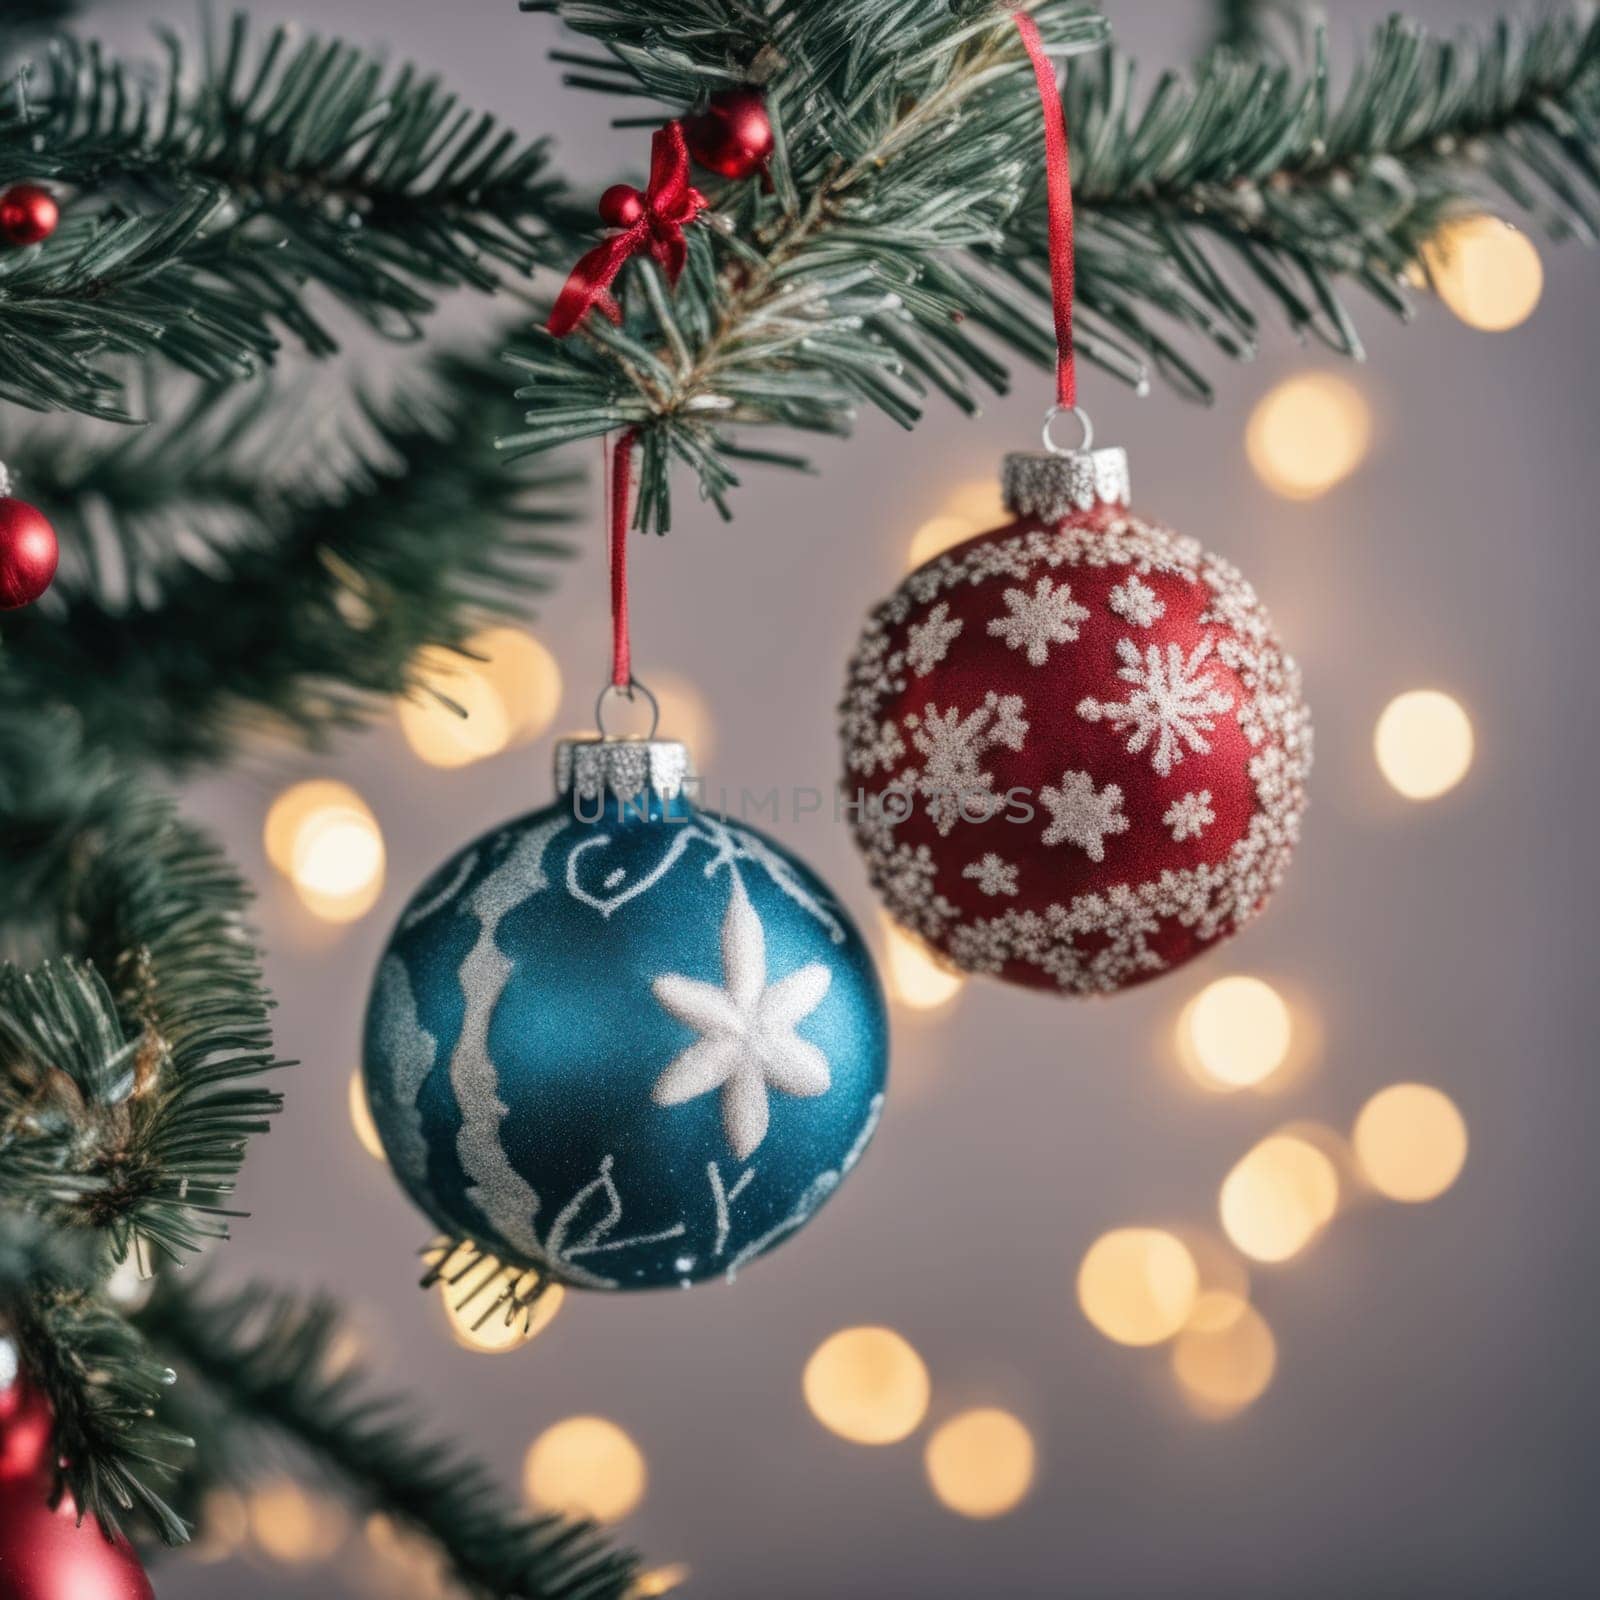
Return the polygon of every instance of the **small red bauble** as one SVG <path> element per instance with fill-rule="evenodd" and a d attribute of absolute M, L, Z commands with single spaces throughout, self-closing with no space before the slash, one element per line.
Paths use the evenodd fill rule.
<path fill-rule="evenodd" d="M 603 192 L 598 203 L 598 211 L 603 221 L 612 226 L 627 228 L 638 222 L 644 213 L 644 197 L 638 190 L 626 184 L 615 184 Z"/>
<path fill-rule="evenodd" d="M 29 604 L 40 597 L 48 587 L 56 571 L 59 553 L 55 532 L 47 519 L 28 502 L 9 496 L 0 496 L 0 610 L 16 609 Z"/>
<path fill-rule="evenodd" d="M 963 970 L 1070 993 L 1110 993 L 1179 966 L 1250 919 L 1278 883 L 1297 839 L 1312 745 L 1297 667 L 1280 651 L 1256 594 L 1236 570 L 1189 540 L 1126 511 L 1126 457 L 1119 451 L 1007 458 L 1006 490 L 1016 521 L 965 543 L 919 568 L 871 615 L 852 662 L 842 711 L 846 794 L 874 884 L 894 917 Z"/>
<path fill-rule="evenodd" d="M 684 130 L 690 154 L 700 166 L 730 179 L 744 179 L 763 169 L 773 153 L 774 137 L 764 95 L 758 88 L 746 87 L 722 91 L 711 96 L 705 111 L 685 119 Z"/>
<path fill-rule="evenodd" d="M 57 227 L 60 213 L 58 203 L 48 190 L 36 184 L 18 183 L 0 193 L 0 239 L 12 247 L 22 247 L 39 243 L 51 236 Z"/>
<path fill-rule="evenodd" d="M 53 1482 L 48 1403 L 25 1379 L 18 1378 L 0 1396 L 0 1595 L 6 1600 L 154 1600 L 154 1591 L 135 1551 L 124 1536 L 109 1540 L 94 1517 L 79 1519 L 72 1497 L 65 1494 L 53 1510 L 48 1504 Z"/>

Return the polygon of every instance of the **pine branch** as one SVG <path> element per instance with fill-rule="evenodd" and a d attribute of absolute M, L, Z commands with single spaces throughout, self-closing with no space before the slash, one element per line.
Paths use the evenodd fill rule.
<path fill-rule="evenodd" d="M 357 396 L 357 421 L 334 423 L 299 394 L 260 388 L 225 407 L 209 392 L 135 436 L 119 432 L 92 438 L 45 423 L 0 444 L 24 492 L 53 520 L 69 553 L 52 599 L 7 621 L 9 652 L 0 661 L 0 703 L 70 702 L 94 742 L 134 760 L 156 759 L 177 770 L 222 756 L 245 728 L 263 722 L 315 743 L 365 721 L 394 695 L 414 691 L 417 651 L 426 643 L 458 648 L 486 615 L 507 615 L 550 585 L 549 564 L 571 550 L 548 530 L 568 519 L 571 474 L 505 463 L 490 441 L 512 414 L 500 365 L 482 358 L 449 357 L 435 361 L 430 377 L 383 402 Z M 140 583 L 125 597 L 93 554 L 107 532 Z"/>
<path fill-rule="evenodd" d="M 1305 0 L 1215 0 L 1216 16 L 1212 48 L 1227 50 L 1240 57 L 1264 57 L 1287 54 L 1289 46 L 1304 39 L 1324 22 L 1322 7 Z"/>
<path fill-rule="evenodd" d="M 54 1231 L 27 1214 L 0 1209 L 0 1313 L 22 1359 L 25 1378 L 50 1398 L 58 1484 L 70 1492 L 81 1514 L 96 1516 L 109 1533 L 125 1529 L 129 1520 L 174 1544 L 187 1538 L 186 1526 L 151 1480 L 168 1478 L 191 1441 L 156 1418 L 172 1377 L 138 1332 L 96 1293 L 104 1269 L 86 1235 Z"/>
<path fill-rule="evenodd" d="M 1068 113 L 1076 133 L 1075 188 L 1079 226 L 1078 286 L 1083 355 L 1130 381 L 1142 382 L 1151 366 L 1191 396 L 1209 397 L 1209 384 L 1170 332 L 1193 332 L 1230 357 L 1253 355 L 1260 324 L 1253 300 L 1272 300 L 1290 325 L 1353 357 L 1362 345 L 1339 289 L 1340 279 L 1360 287 L 1397 314 L 1407 314 L 1406 284 L 1423 247 L 1446 218 L 1486 205 L 1493 190 L 1557 236 L 1575 235 L 1592 244 L 1600 227 L 1600 18 L 1578 8 L 1524 29 L 1502 22 L 1483 40 L 1436 41 L 1398 18 L 1379 31 L 1341 99 L 1333 99 L 1321 50 L 1312 69 L 1215 56 L 1192 86 L 1173 73 L 1164 77 L 1140 110 L 1133 107 L 1131 62 L 1109 58 L 1073 84 Z M 1042 190 L 1017 215 L 993 267 L 1034 294 L 1046 292 L 1045 242 L 1029 223 L 1043 212 Z"/>
<path fill-rule="evenodd" d="M 857 0 L 825 8 L 785 4 L 765 12 L 740 5 L 673 0 L 647 21 L 621 0 L 537 4 L 601 40 L 644 92 L 688 96 L 778 60 L 766 94 L 777 137 L 768 196 L 753 182 L 722 188 L 714 222 L 690 227 L 689 267 L 671 297 L 647 262 L 629 268 L 620 330 L 592 317 L 578 336 L 518 358 L 530 427 L 501 441 L 513 452 L 538 451 L 626 426 L 639 428 L 643 445 L 638 521 L 664 531 L 671 519 L 666 475 L 673 459 L 688 465 L 722 514 L 744 449 L 729 433 L 745 425 L 782 426 L 820 434 L 848 433 L 858 404 L 870 403 L 909 428 L 931 390 L 972 411 L 978 388 L 1004 389 L 1005 368 L 974 334 L 984 329 L 1038 348 L 1042 337 L 981 274 L 961 267 L 962 252 L 1000 243 L 1004 223 L 1027 186 L 1037 108 L 1008 17 L 988 4 L 912 7 Z M 1058 52 L 1088 48 L 1103 38 L 1103 22 L 1067 0 L 1049 0 L 1035 8 Z"/>
<path fill-rule="evenodd" d="M 1052 357 L 1037 103 L 1006 13 L 984 4 L 931 7 L 746 7 L 733 0 L 666 0 L 646 18 L 623 0 L 525 0 L 525 8 L 557 13 L 601 49 L 564 55 L 571 84 L 689 105 L 727 81 L 763 80 L 778 136 L 769 195 L 753 182 L 718 190 L 714 222 L 690 228 L 690 269 L 670 296 L 647 262 L 627 267 L 621 329 L 592 318 L 579 335 L 519 358 L 529 425 L 502 442 L 522 453 L 630 426 L 644 441 L 638 524 L 663 530 L 669 522 L 668 467 L 683 463 L 722 512 L 741 458 L 805 465 L 802 457 L 745 448 L 738 435 L 748 425 L 844 434 L 863 400 L 910 427 L 932 389 L 971 409 L 976 387 L 1005 388 L 1006 370 L 981 336 L 1043 364 Z M 1352 282 L 1404 315 L 1406 276 L 1441 222 L 1499 192 L 1557 233 L 1594 234 L 1600 153 L 1600 24 L 1582 7 L 1525 29 L 1502 23 L 1482 45 L 1430 41 L 1406 22 L 1383 29 L 1336 103 L 1320 53 L 1310 68 L 1214 54 L 1193 86 L 1172 74 L 1136 109 L 1130 63 L 1113 58 L 1074 76 L 1069 99 L 1079 223 L 1079 355 L 1140 387 L 1156 372 L 1195 399 L 1211 393 L 1185 335 L 1237 359 L 1254 354 L 1264 299 L 1292 326 L 1354 356 L 1362 347 L 1338 286 Z M 1064 6 L 1034 7 L 1047 36 L 1063 52 L 1095 40 L 1094 23 Z"/>
<path fill-rule="evenodd" d="M 123 311 L 126 276 L 71 268 L 71 241 L 58 236 L 17 268 L 0 301 L 0 338 L 29 340 L 32 360 L 8 374 L 3 394 L 19 403 L 117 416 L 118 375 L 94 342 L 109 298 L 121 321 L 108 350 L 157 351 L 202 376 L 238 375 L 243 349 L 258 358 L 272 355 L 268 327 L 279 325 L 320 356 L 337 348 L 333 331 L 304 291 L 314 284 L 387 336 L 413 338 L 442 288 L 495 289 L 503 271 L 525 275 L 545 255 L 548 218 L 561 211 L 560 185 L 548 175 L 545 144 L 521 141 L 490 116 L 470 112 L 434 78 L 408 66 L 394 69 L 350 44 L 312 36 L 295 45 L 286 27 L 252 41 L 244 16 L 236 15 L 219 38 L 207 28 L 197 75 L 175 35 L 166 35 L 164 65 L 153 73 L 126 67 L 95 46 L 64 37 L 0 104 L 0 185 L 22 177 L 54 180 L 77 189 L 68 212 L 156 232 L 139 261 L 142 298 Z M 196 292 L 239 324 L 231 329 L 193 313 Z M 50 362 L 54 346 L 65 346 L 73 360 Z"/>
<path fill-rule="evenodd" d="M 245 886 L 203 832 L 177 820 L 169 801 L 145 793 L 81 745 L 74 716 L 37 707 L 0 711 L 0 926 L 12 943 L 73 956 L 24 971 L 0 967 L 0 1147 L 12 1203 L 31 1190 L 30 1208 L 63 1227 L 98 1229 L 117 1258 L 138 1247 L 178 1260 L 226 1232 L 225 1208 L 249 1136 L 264 1130 L 281 1097 L 252 1080 L 274 1067 L 258 960 L 244 935 Z"/>
<path fill-rule="evenodd" d="M 336 1361 L 342 1331 L 335 1305 L 323 1296 L 302 1299 L 256 1286 L 224 1293 L 203 1282 L 179 1284 L 168 1276 L 137 1320 L 141 1331 L 181 1372 L 177 1392 L 194 1411 L 205 1449 L 199 1457 L 204 1472 L 246 1470 L 263 1440 L 287 1441 L 365 1510 L 384 1513 L 437 1544 L 461 1588 L 486 1600 L 615 1600 L 627 1594 L 638 1566 L 633 1555 L 610 1548 L 590 1525 L 552 1516 L 524 1517 L 508 1507 L 488 1472 L 456 1449 L 423 1433 L 408 1403 L 376 1395 L 362 1366 Z"/>

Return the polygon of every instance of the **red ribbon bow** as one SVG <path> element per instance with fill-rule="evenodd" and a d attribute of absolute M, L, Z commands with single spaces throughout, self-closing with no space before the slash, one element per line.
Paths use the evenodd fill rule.
<path fill-rule="evenodd" d="M 600 208 L 603 219 L 624 225 L 622 230 L 582 256 L 573 269 L 555 303 L 546 328 L 558 338 L 572 332 L 596 306 L 613 322 L 621 322 L 621 311 L 609 290 L 626 260 L 645 249 L 674 284 L 687 261 L 687 243 L 681 230 L 707 206 L 704 196 L 689 183 L 689 157 L 681 124 L 674 119 L 653 134 L 650 178 L 644 192 L 620 184 L 603 195 Z"/>

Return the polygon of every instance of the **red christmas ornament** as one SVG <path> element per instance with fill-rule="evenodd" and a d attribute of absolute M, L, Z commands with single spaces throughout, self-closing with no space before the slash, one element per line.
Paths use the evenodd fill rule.
<path fill-rule="evenodd" d="M 687 119 L 684 126 L 689 152 L 699 165 L 726 178 L 744 179 L 764 169 L 774 150 L 774 135 L 763 92 L 755 87 L 741 87 L 712 94 L 705 111 Z"/>
<path fill-rule="evenodd" d="M 6 1600 L 154 1600 L 154 1592 L 135 1551 L 124 1536 L 109 1540 L 94 1517 L 85 1517 L 80 1523 L 72 1496 L 64 1494 L 53 1510 L 49 1504 L 53 1475 L 50 1453 L 50 1417 L 47 1402 L 20 1377 L 0 1394 L 0 1595 Z"/>
<path fill-rule="evenodd" d="M 58 549 L 56 535 L 49 521 L 32 504 L 8 495 L 0 495 L 0 610 L 16 609 L 27 605 L 40 597 L 49 586 L 57 567 Z"/>
<path fill-rule="evenodd" d="M 1112 992 L 1181 965 L 1252 918 L 1278 883 L 1297 839 L 1312 748 L 1297 667 L 1280 649 L 1253 590 L 1234 568 L 1190 540 L 1127 511 L 1127 457 L 1119 450 L 1008 457 L 1005 501 L 1017 520 L 963 544 L 920 567 L 871 615 L 852 662 L 842 710 L 846 791 L 873 882 L 893 916 L 964 970 L 1071 993 Z"/>
<path fill-rule="evenodd" d="M 50 237 L 58 225 L 60 213 L 58 203 L 47 189 L 33 183 L 17 183 L 0 194 L 0 240 L 14 248 L 36 244 Z"/>

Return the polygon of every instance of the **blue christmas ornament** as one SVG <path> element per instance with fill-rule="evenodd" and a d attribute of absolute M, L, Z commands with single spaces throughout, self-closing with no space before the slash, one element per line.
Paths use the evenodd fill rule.
<path fill-rule="evenodd" d="M 684 791 L 685 747 L 665 741 L 571 740 L 557 750 L 558 801 L 486 835 L 444 864 L 408 905 L 380 963 L 365 1027 L 365 1075 L 371 1110 L 393 1169 L 412 1198 L 441 1230 L 573 1286 L 614 1289 L 685 1285 L 735 1272 L 804 1225 L 860 1157 L 882 1112 L 887 1064 L 887 1023 L 880 984 L 861 935 L 821 882 L 793 857 L 755 830 L 696 810 Z"/>

